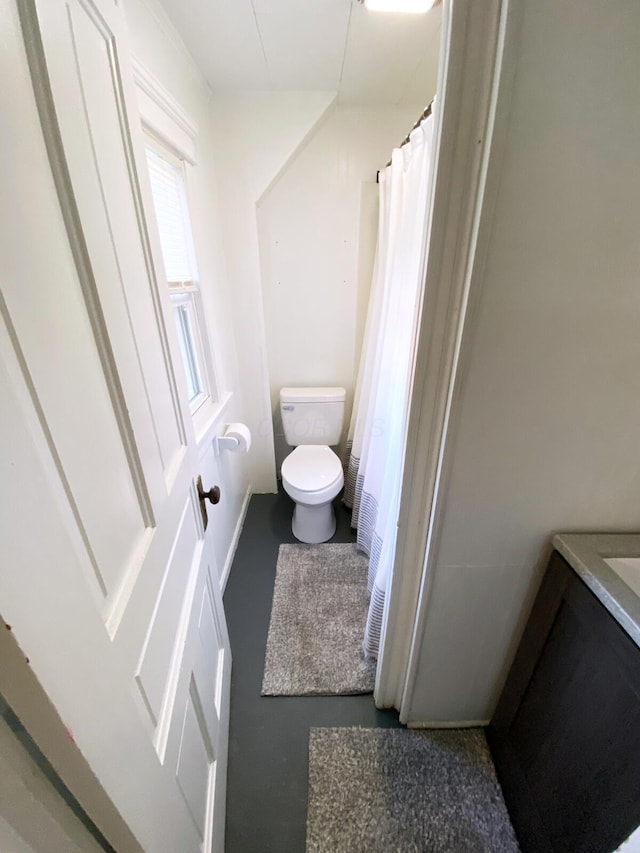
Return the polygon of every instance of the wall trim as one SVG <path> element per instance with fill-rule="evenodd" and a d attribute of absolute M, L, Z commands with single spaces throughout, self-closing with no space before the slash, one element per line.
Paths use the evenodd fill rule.
<path fill-rule="evenodd" d="M 164 35 L 178 52 L 200 86 L 210 95 L 212 94 L 211 86 L 186 45 L 182 37 L 169 17 L 165 9 L 158 0 L 141 0 L 141 4 L 151 16 Z"/>
<path fill-rule="evenodd" d="M 191 164 L 195 164 L 195 141 L 199 133 L 198 125 L 193 121 L 179 103 L 142 62 L 132 55 L 130 59 L 133 76 L 138 96 L 138 108 L 143 125 L 153 134 L 157 136 Z"/>
<path fill-rule="evenodd" d="M 251 484 L 249 484 L 246 491 L 228 551 L 223 571 L 220 577 L 220 583 L 221 593 L 224 594 L 239 541 L 240 536 L 244 525 L 252 492 Z"/>
<path fill-rule="evenodd" d="M 451 455 L 450 437 L 460 408 L 451 409 L 459 394 L 461 340 L 474 325 L 469 296 L 476 288 L 480 263 L 488 246 L 497 178 L 495 167 L 489 173 L 489 161 L 495 164 L 500 133 L 506 127 L 510 104 L 511 79 L 516 60 L 514 49 L 504 50 L 513 28 L 509 0 L 493 0 L 480 6 L 455 0 L 444 5 L 443 38 L 436 106 L 436 168 L 432 194 L 424 300 L 422 304 L 398 525 L 398 545 L 384 614 L 381 652 L 374 694 L 377 707 L 397 707 L 403 724 L 410 722 L 411 700 L 429 600 L 446 486 L 445 452 Z"/>
<path fill-rule="evenodd" d="M 425 729 L 450 729 L 473 728 L 486 728 L 491 721 L 487 719 L 484 720 L 441 721 L 411 722 L 407 722 L 407 728 L 414 730 Z"/>
<path fill-rule="evenodd" d="M 192 139 L 196 138 L 199 132 L 198 125 L 190 118 L 177 101 L 140 60 L 132 55 L 131 60 L 135 84 L 140 88 L 178 124 Z"/>

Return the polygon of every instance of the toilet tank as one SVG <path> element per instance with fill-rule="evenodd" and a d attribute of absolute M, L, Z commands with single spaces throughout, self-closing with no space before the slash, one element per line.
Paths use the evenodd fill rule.
<path fill-rule="evenodd" d="M 333 446 L 339 443 L 342 430 L 345 400 L 345 389 L 341 387 L 296 388 L 287 387 L 280 390 L 280 408 L 286 443 L 291 446 L 308 445 L 326 445 Z"/>

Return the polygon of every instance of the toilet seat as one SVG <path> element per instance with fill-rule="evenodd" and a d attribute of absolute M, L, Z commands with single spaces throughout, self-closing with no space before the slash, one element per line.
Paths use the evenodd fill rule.
<path fill-rule="evenodd" d="M 299 445 L 285 459 L 281 467 L 282 480 L 285 491 L 297 502 L 310 506 L 324 503 L 333 499 L 343 486 L 344 478 L 341 462 L 337 455 L 327 445 Z"/>

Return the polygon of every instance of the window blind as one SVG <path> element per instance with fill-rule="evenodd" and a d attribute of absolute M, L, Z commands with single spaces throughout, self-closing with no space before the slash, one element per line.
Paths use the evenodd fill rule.
<path fill-rule="evenodd" d="M 180 168 L 161 155 L 151 147 L 145 146 L 153 200 L 159 232 L 166 277 L 170 285 L 193 283 L 194 275 L 193 263 L 191 258 L 189 224 L 185 199 L 183 177 Z"/>

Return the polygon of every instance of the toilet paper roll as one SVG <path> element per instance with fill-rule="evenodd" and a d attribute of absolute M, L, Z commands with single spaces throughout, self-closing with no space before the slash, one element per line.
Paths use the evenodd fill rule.
<path fill-rule="evenodd" d="M 232 423 L 227 425 L 223 437 L 236 439 L 238 443 L 237 446 L 232 449 L 232 452 L 246 452 L 250 449 L 251 443 L 251 435 L 250 431 L 246 425 L 242 423 Z"/>

